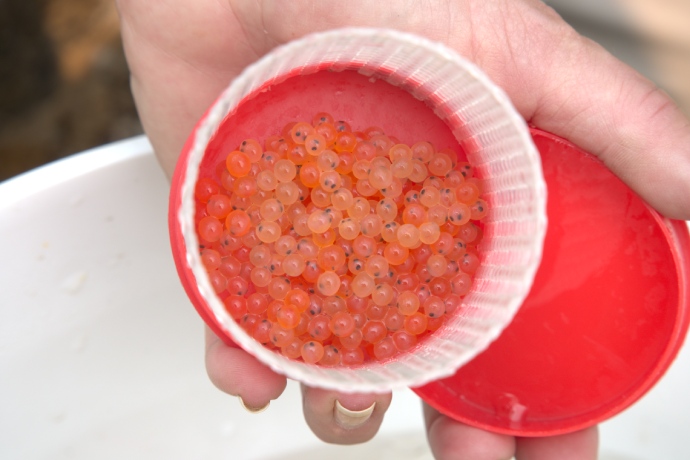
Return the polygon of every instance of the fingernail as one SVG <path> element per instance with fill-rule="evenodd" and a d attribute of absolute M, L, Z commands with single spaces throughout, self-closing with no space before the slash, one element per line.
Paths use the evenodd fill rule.
<path fill-rule="evenodd" d="M 253 414 L 257 414 L 262 412 L 266 410 L 269 406 L 270 405 L 270 401 L 262 407 L 253 407 L 246 404 L 242 398 L 242 397 L 238 396 L 239 401 L 242 407 L 247 411 Z"/>
<path fill-rule="evenodd" d="M 372 414 L 376 404 L 375 402 L 369 407 L 360 411 L 352 411 L 342 406 L 338 400 L 336 400 L 334 414 L 336 422 L 342 427 L 348 429 L 359 427 L 368 421 Z"/>

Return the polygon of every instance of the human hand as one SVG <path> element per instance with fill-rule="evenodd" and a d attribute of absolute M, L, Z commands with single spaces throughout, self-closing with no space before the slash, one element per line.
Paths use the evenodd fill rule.
<path fill-rule="evenodd" d="M 142 121 L 164 168 L 170 174 L 187 135 L 214 99 L 241 70 L 274 47 L 311 32 L 346 26 L 380 26 L 407 31 L 445 43 L 477 64 L 506 91 L 523 117 L 538 127 L 560 135 L 598 156 L 609 168 L 661 212 L 670 217 L 689 219 L 690 211 L 690 125 L 670 100 L 650 83 L 596 45 L 579 36 L 541 2 L 525 0 L 478 1 L 468 0 L 425 2 L 408 1 L 386 2 L 310 2 L 184 1 L 148 2 L 141 0 L 119 0 L 123 34 L 132 76 L 132 86 Z M 596 458 L 596 429 L 544 439 L 520 439 L 488 433 L 455 422 L 426 407 L 425 414 L 431 448 L 438 458 L 509 458 L 516 453 L 519 459 L 560 458 Z M 316 434 L 326 441 L 341 443 L 363 442 L 376 434 L 391 395 L 344 395 L 304 388 L 305 418 Z M 241 350 L 227 347 L 209 332 L 207 343 L 207 366 L 212 380 L 222 391 L 241 396 L 247 406 L 260 407 L 280 395 L 286 382 Z M 361 410 L 376 402 L 372 415 L 356 428 L 346 426 L 334 410 L 335 399 L 350 410 Z"/>

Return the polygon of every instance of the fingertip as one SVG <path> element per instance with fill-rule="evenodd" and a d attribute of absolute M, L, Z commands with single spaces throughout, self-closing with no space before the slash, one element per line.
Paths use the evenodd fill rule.
<path fill-rule="evenodd" d="M 573 41 L 576 51 L 572 59 L 557 58 L 565 64 L 551 68 L 545 73 L 549 89 L 544 91 L 537 107 L 522 114 L 537 126 L 567 139 L 597 157 L 617 176 L 665 217 L 685 220 L 690 219 L 690 122 L 672 99 L 652 82 L 621 62 L 591 40 L 580 37 Z M 593 69 L 582 74 L 581 69 Z"/>
<path fill-rule="evenodd" d="M 424 409 L 428 441 L 435 458 L 444 460 L 461 459 L 486 460 L 507 460 L 512 459 L 515 453 L 515 437 L 488 432 L 477 428 L 466 425 L 451 419 L 425 404 Z"/>
<path fill-rule="evenodd" d="M 249 404 L 245 402 L 243 398 L 240 396 L 238 396 L 238 399 L 241 406 L 247 411 L 253 414 L 257 414 L 262 412 L 266 410 L 270 405 L 270 401 L 264 405 L 262 406 L 256 407 Z"/>
<path fill-rule="evenodd" d="M 336 398 L 334 410 L 334 420 L 340 427 L 348 430 L 356 428 L 368 422 L 376 406 L 375 400 L 371 405 L 363 409 L 349 409 L 338 400 Z"/>
<path fill-rule="evenodd" d="M 347 394 L 309 387 L 302 385 L 303 407 L 306 422 L 315 435 L 325 442 L 345 445 L 361 443 L 370 440 L 378 431 L 392 399 L 392 394 Z"/>
<path fill-rule="evenodd" d="M 269 404 L 271 400 L 277 399 L 282 393 L 287 385 L 287 381 L 285 377 L 276 373 L 240 348 L 228 347 L 207 328 L 206 341 L 206 369 L 210 380 L 220 390 L 231 395 L 240 397 L 242 405 L 251 412 L 258 412 Z"/>
<path fill-rule="evenodd" d="M 593 460 L 597 459 L 598 451 L 598 427 L 594 426 L 576 432 L 547 437 L 537 438 L 519 438 L 517 442 L 516 455 L 518 460 L 548 460 L 556 458 L 560 460 Z"/>

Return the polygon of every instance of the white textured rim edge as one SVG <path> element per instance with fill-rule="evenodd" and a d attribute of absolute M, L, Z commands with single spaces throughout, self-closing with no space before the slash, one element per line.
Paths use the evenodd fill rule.
<path fill-rule="evenodd" d="M 457 65 L 479 82 L 502 108 L 511 122 L 520 127 L 520 140 L 527 152 L 534 175 L 538 179 L 535 185 L 534 203 L 537 209 L 541 210 L 532 249 L 533 256 L 523 272 L 524 294 L 514 297 L 507 308 L 511 320 L 527 295 L 540 263 L 546 229 L 546 186 L 543 180 L 540 157 L 533 143 L 524 120 L 516 111 L 506 94 L 488 79 L 480 69 L 443 45 L 414 35 L 390 30 L 358 28 L 347 28 L 310 35 L 277 48 L 244 70 L 221 95 L 198 126 L 195 132 L 185 171 L 181 189 L 181 205 L 177 217 L 187 248 L 198 248 L 198 241 L 193 223 L 195 210 L 194 187 L 198 177 L 199 167 L 208 142 L 224 118 L 236 109 L 238 103 L 247 96 L 246 89 L 252 87 L 251 82 L 285 56 L 290 55 L 301 49 L 307 49 L 315 41 L 339 39 L 352 36 L 378 38 L 382 37 L 423 48 Z M 473 352 L 449 361 L 443 368 L 436 368 L 408 378 L 397 378 L 382 382 L 352 381 L 345 382 L 332 376 L 334 369 L 329 369 L 321 375 L 314 375 L 315 367 L 287 359 L 259 344 L 227 315 L 221 301 L 214 291 L 204 269 L 197 251 L 187 251 L 186 259 L 195 277 L 201 296 L 213 312 L 218 323 L 231 334 L 236 343 L 275 371 L 310 385 L 346 392 L 387 392 L 394 389 L 419 386 L 450 375 L 492 343 L 508 324 L 496 324 L 489 328 Z M 377 369 L 383 366 L 371 365 L 361 369 Z"/>

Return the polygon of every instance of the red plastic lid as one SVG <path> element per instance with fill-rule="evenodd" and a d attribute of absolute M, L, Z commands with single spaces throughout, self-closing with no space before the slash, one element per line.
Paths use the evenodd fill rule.
<path fill-rule="evenodd" d="M 534 129 L 532 135 L 541 154 L 548 191 L 547 213 L 549 221 L 542 261 L 529 295 L 511 324 L 490 347 L 451 377 L 414 389 L 424 400 L 439 411 L 462 422 L 491 431 L 520 436 L 554 435 L 578 430 L 610 418 L 632 404 L 653 386 L 672 362 L 687 332 L 689 319 L 688 276 L 690 272 L 690 240 L 685 222 L 663 219 L 595 158 L 556 136 Z"/>

